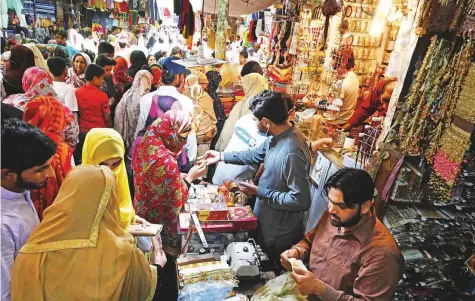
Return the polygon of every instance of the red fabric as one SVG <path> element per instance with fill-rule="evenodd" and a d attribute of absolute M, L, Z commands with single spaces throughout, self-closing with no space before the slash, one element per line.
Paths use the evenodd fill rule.
<path fill-rule="evenodd" d="M 195 30 L 194 25 L 195 27 L 194 20 L 194 15 L 192 6 L 189 0 L 183 0 L 181 4 L 181 14 L 180 12 L 178 26 L 180 33 L 182 33 L 185 39 L 193 35 Z M 184 32 L 183 30 L 186 26 L 186 31 Z"/>
<path fill-rule="evenodd" d="M 256 26 L 256 21 L 250 21 L 249 29 L 248 34 L 248 38 L 249 42 L 255 42 L 252 32 L 253 31 L 253 27 Z"/>
<path fill-rule="evenodd" d="M 56 197 L 63 181 L 66 176 L 71 169 L 71 158 L 74 151 L 65 140 L 66 114 L 64 106 L 58 101 L 51 97 L 37 97 L 28 103 L 24 111 L 23 120 L 37 127 L 53 140 L 57 146 L 57 150 L 51 161 L 51 166 L 54 170 L 55 176 L 48 179 L 47 184 L 42 188 L 38 190 L 32 190 L 30 194 L 40 220 L 42 220 L 44 210 L 52 204 Z"/>
<path fill-rule="evenodd" d="M 90 85 L 86 85 L 76 90 L 76 95 L 79 111 L 79 118 L 80 132 L 85 133 L 94 128 L 107 128 L 107 125 L 103 117 L 103 113 L 110 113 L 109 102 L 107 94 L 103 92 L 95 86 Z"/>
<path fill-rule="evenodd" d="M 161 82 L 162 74 L 162 69 L 157 65 L 152 65 L 151 68 L 153 77 L 152 82 L 153 85 L 156 85 Z"/>
<path fill-rule="evenodd" d="M 134 155 L 133 166 L 134 173 L 135 193 L 134 199 L 137 214 L 152 223 L 163 224 L 161 235 L 163 244 L 175 248 L 179 247 L 179 239 L 177 232 L 178 215 L 188 195 L 187 187 L 181 178 L 180 172 L 178 168 L 177 159 L 179 153 L 186 143 L 187 139 L 180 136 L 180 129 L 189 129 L 190 123 L 188 115 L 181 111 L 170 110 L 161 117 L 151 124 L 136 151 Z"/>
<path fill-rule="evenodd" d="M 119 8 L 120 12 L 128 12 L 128 3 L 125 1 L 119 3 Z"/>
<path fill-rule="evenodd" d="M 125 87 L 127 84 L 132 83 L 133 79 L 132 77 L 128 75 L 128 64 L 125 58 L 119 56 L 115 58 L 116 64 L 113 70 L 113 80 L 115 92 L 115 99 L 120 100 L 125 92 Z"/>
<path fill-rule="evenodd" d="M 377 111 L 378 116 L 385 116 L 387 111 L 387 104 L 381 101 L 381 96 L 383 92 L 383 86 L 389 81 L 385 80 L 381 80 L 373 90 L 372 93 L 365 98 L 357 110 L 353 114 L 351 118 L 349 119 L 348 123 L 351 127 L 355 127 L 361 125 L 365 120 L 371 116 Z"/>
<path fill-rule="evenodd" d="M 114 84 L 127 83 L 131 83 L 134 79 L 128 75 L 128 64 L 126 59 L 120 56 L 115 58 L 116 64 L 113 70 L 113 80 Z"/>

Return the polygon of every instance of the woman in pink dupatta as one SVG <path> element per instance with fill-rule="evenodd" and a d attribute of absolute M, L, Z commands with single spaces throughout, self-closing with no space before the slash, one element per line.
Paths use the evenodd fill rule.
<path fill-rule="evenodd" d="M 42 69 L 37 67 L 30 67 L 25 72 L 22 79 L 22 86 L 25 92 L 26 93 L 11 95 L 4 99 L 3 103 L 10 105 L 22 111 L 24 111 L 29 102 L 37 97 L 43 96 L 44 97 L 51 97 L 57 99 L 57 95 L 53 87 L 53 82 L 49 73 Z M 79 134 L 79 126 L 75 116 L 67 107 L 63 105 L 65 113 L 65 126 L 64 131 L 65 141 L 69 144 L 72 149 L 75 149 L 77 142 L 77 138 Z"/>

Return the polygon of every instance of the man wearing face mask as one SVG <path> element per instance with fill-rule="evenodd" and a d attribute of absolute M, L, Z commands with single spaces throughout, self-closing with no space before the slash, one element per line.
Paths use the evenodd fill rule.
<path fill-rule="evenodd" d="M 365 170 L 346 168 L 338 171 L 328 179 L 323 189 L 324 194 L 328 200 L 328 211 L 324 213 L 315 228 L 305 235 L 304 239 L 285 252 L 281 253 L 281 263 L 287 270 L 291 271 L 290 258 L 299 259 L 309 263 L 309 271 L 296 268 L 291 275 L 295 280 L 300 293 L 309 296 L 308 300 L 337 301 L 392 300 L 403 269 L 403 258 L 392 235 L 376 216 L 372 201 L 374 190 L 374 184 L 370 175 Z"/>
<path fill-rule="evenodd" d="M 388 105 L 397 82 L 395 78 L 381 80 L 373 90 L 371 94 L 366 97 L 358 108 L 356 109 L 351 117 L 348 121 L 342 128 L 343 130 L 347 131 L 362 124 L 364 121 L 376 113 L 377 116 L 385 116 L 387 111 Z"/>
<path fill-rule="evenodd" d="M 304 212 L 309 209 L 311 200 L 310 191 L 309 173 L 311 157 L 309 148 L 302 134 L 288 119 L 289 114 L 285 98 L 281 93 L 267 90 L 255 96 L 251 101 L 249 106 L 252 113 L 252 119 L 262 134 L 270 136 L 261 145 L 242 152 L 227 152 L 221 153 L 214 151 L 207 152 L 204 157 L 207 165 L 223 162 L 239 165 L 257 165 L 264 162 L 264 170 L 257 186 L 250 182 L 240 182 L 241 190 L 247 194 L 257 196 L 254 212 L 258 219 L 257 240 L 272 261 L 278 264 L 280 253 L 296 243 L 303 232 L 303 224 Z"/>

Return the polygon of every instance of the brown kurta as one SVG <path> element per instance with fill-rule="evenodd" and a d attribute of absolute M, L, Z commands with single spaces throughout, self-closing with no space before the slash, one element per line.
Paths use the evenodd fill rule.
<path fill-rule="evenodd" d="M 293 247 L 299 250 L 303 260 L 309 259 L 310 271 L 326 284 L 325 291 L 318 297 L 324 301 L 391 300 L 394 294 L 403 269 L 403 258 L 391 233 L 376 217 L 373 207 L 368 214 L 364 215 L 361 221 L 356 226 L 343 230 L 331 225 L 328 211 L 324 213 L 315 228 L 305 235 L 304 239 Z"/>

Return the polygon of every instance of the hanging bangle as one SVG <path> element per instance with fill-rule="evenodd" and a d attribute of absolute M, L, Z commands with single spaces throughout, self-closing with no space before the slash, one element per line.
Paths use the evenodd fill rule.
<path fill-rule="evenodd" d="M 352 16 L 353 11 L 352 6 L 347 6 L 345 9 L 345 16 L 348 18 Z"/>
<path fill-rule="evenodd" d="M 220 162 L 224 162 L 224 152 L 220 152 L 220 156 L 219 159 L 220 157 Z"/>

